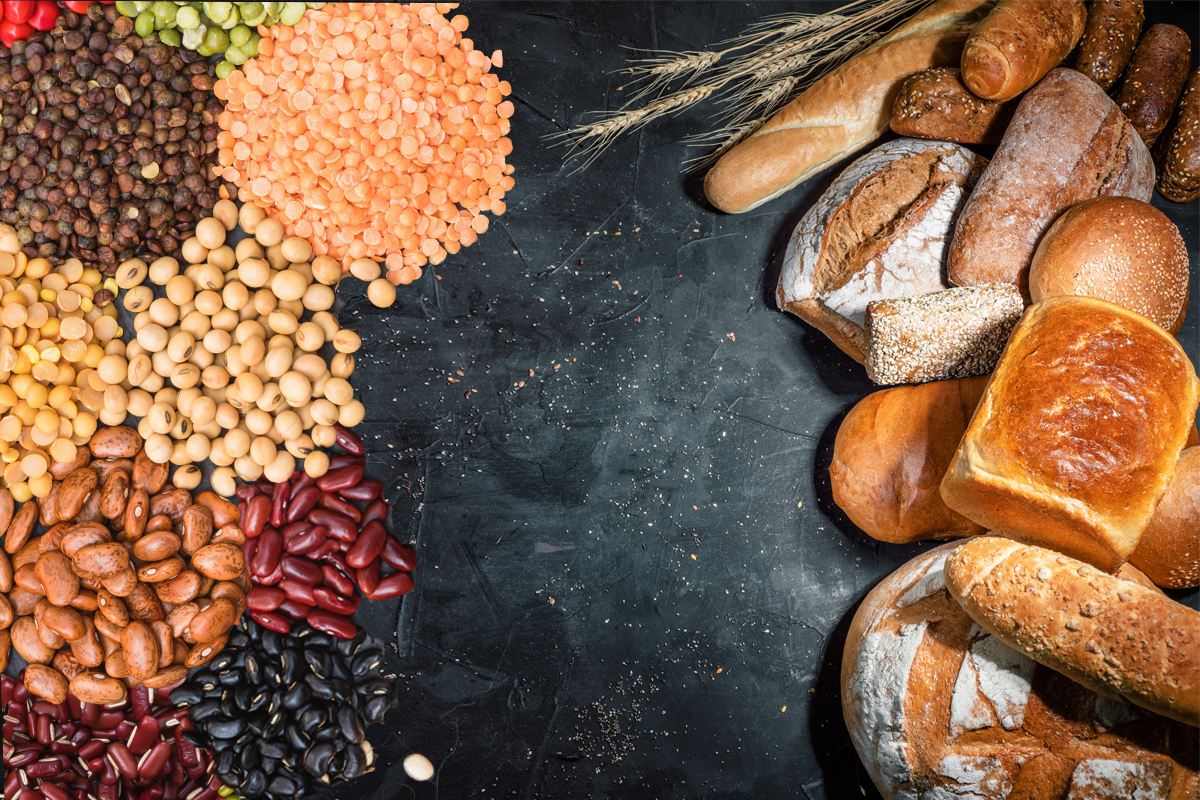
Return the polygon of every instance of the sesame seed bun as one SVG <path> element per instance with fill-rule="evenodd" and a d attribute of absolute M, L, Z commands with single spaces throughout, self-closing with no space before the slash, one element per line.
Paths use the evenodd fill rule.
<path fill-rule="evenodd" d="M 1033 257 L 1030 272 L 1030 293 L 1034 304 L 1049 296 L 1080 295 L 1109 301 L 1146 316 L 1172 334 L 1179 332 L 1185 318 L 1189 284 L 1189 262 L 1186 247 L 1176 226 L 1160 211 L 1141 201 L 1124 197 L 1100 197 L 1079 203 L 1062 214 L 1044 235 Z"/>

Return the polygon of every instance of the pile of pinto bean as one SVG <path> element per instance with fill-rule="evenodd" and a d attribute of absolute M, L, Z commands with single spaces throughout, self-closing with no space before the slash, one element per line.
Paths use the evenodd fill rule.
<path fill-rule="evenodd" d="M 130 427 L 101 428 L 70 464 L 56 465 L 51 493 L 17 508 L 0 493 L 0 527 L 6 530 L 0 564 L 0 669 L 7 665 L 10 644 L 29 663 L 24 683 L 30 693 L 56 706 L 66 701 L 69 691 L 79 702 L 106 705 L 123 702 L 132 684 L 152 690 L 166 689 L 182 682 L 190 668 L 206 663 L 224 648 L 228 632 L 245 610 L 249 581 L 242 549 L 246 538 L 238 524 L 238 508 L 212 492 L 192 493 L 167 484 L 169 466 L 148 459 L 140 435 Z M 33 536 L 38 521 L 47 529 L 41 536 Z"/>

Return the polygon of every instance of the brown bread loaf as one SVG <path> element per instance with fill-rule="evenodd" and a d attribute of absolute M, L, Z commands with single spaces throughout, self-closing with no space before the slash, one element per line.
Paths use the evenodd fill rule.
<path fill-rule="evenodd" d="M 1124 580 L 1052 550 L 1022 544 L 1000 537 L 986 536 L 967 541 L 950 554 L 945 565 L 945 585 L 951 594 L 974 621 L 1008 646 L 1100 694 L 1124 701 L 1193 726 L 1200 726 L 1200 613 L 1157 592 Z"/>
<path fill-rule="evenodd" d="M 1191 46 L 1189 36 L 1181 29 L 1171 24 L 1157 24 L 1148 29 L 1138 43 L 1116 99 L 1117 105 L 1130 120 L 1147 146 L 1152 146 L 1169 121 L 1186 82 L 1190 64 Z"/>
<path fill-rule="evenodd" d="M 1057 219 L 1043 237 L 1032 259 L 1029 281 L 1031 299 L 1036 303 L 1047 297 L 1063 295 L 1084 295 L 1110 301 L 1148 317 L 1172 334 L 1178 333 L 1186 316 L 1190 276 L 1189 255 L 1178 229 L 1165 214 L 1147 203 L 1124 197 L 1101 197 L 1085 201 L 1070 208 Z"/>
<path fill-rule="evenodd" d="M 1015 539 L 1054 549 L 1112 572 L 1132 554 L 1169 482 L 1200 400 L 1200 382 L 1189 359 L 1176 340 L 1148 319 L 1114 304 L 1090 298 L 1065 296 L 1050 298 L 1030 307 L 1014 330 L 978 408 L 942 482 L 941 495 L 949 507 L 985 527 Z"/>
<path fill-rule="evenodd" d="M 1155 149 L 1155 158 L 1158 169 L 1156 186 L 1162 197 L 1175 202 L 1189 202 L 1200 197 L 1200 69 L 1191 73 L 1179 102 L 1176 112 L 1168 128 L 1160 138 Z"/>
<path fill-rule="evenodd" d="M 983 528 L 945 506 L 938 487 L 987 383 L 986 376 L 887 389 L 870 394 L 853 407 L 839 427 L 829 470 L 833 499 L 854 523 L 877 540 L 898 543 L 962 537 L 984 533 Z"/>
<path fill-rule="evenodd" d="M 1088 7 L 1085 31 L 1077 49 L 1073 66 L 1078 71 L 1091 78 L 1106 91 L 1112 87 L 1123 72 L 1133 53 L 1144 22 L 1144 0 L 1092 0 Z"/>
<path fill-rule="evenodd" d="M 1015 100 L 1004 103 L 979 99 L 963 85 L 958 68 L 933 68 L 914 75 L 903 83 L 894 105 L 890 124 L 892 131 L 900 135 L 970 144 L 998 145 L 1016 107 Z"/>
<path fill-rule="evenodd" d="M 1182 453 L 1177 463 L 1166 492 L 1160 501 L 1130 561 L 1158 585 L 1167 588 L 1182 589 L 1200 586 L 1200 447 L 1191 447 Z"/>
<path fill-rule="evenodd" d="M 945 588 L 945 559 L 961 543 L 950 543 L 920 554 L 877 585 L 862 602 L 849 628 L 841 668 L 841 696 L 846 726 L 867 773 L 886 800 L 1137 800 L 1180 800 L 1197 797 L 1197 729 L 1098 695 L 1013 650 L 973 622 Z M 1120 572 L 1129 581 L 1146 581 L 1127 565 Z"/>
<path fill-rule="evenodd" d="M 1014 98 L 1035 84 L 1069 54 L 1085 31 L 1086 11 L 1082 0 L 1002 0 L 974 27 L 963 51 L 961 65 L 963 82 L 975 95 L 988 100 L 1005 101 Z"/>
<path fill-rule="evenodd" d="M 767 121 L 758 131 L 723 155 L 705 178 L 704 194 L 715 207 L 728 213 L 742 213 L 782 194 L 833 163 L 853 153 L 883 134 L 888 128 L 894 100 L 901 83 L 912 74 L 931 67 L 957 65 L 970 28 L 986 13 L 995 0 L 938 0 L 857 55 L 830 71 Z"/>
<path fill-rule="evenodd" d="M 1097 196 L 1126 196 L 1149 202 L 1153 191 L 1154 170 L 1148 150 L 1124 115 L 1094 82 L 1073 70 L 1054 69 L 1021 101 L 997 151 L 959 217 L 946 261 L 949 281 L 958 286 L 1014 282 L 1028 300 L 1028 268 L 1039 239 L 1056 217 L 1073 204 Z"/>

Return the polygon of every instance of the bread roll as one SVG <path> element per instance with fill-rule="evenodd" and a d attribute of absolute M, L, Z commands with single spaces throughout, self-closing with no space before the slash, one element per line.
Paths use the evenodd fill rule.
<path fill-rule="evenodd" d="M 1172 336 L 1142 316 L 1102 300 L 1066 296 L 1047 299 L 1029 308 L 1014 331 L 941 485 L 945 504 L 981 525 L 1012 538 L 1058 550 L 1110 572 L 1131 555 L 1166 488 L 1200 400 L 1200 383 L 1186 354 Z"/>
<path fill-rule="evenodd" d="M 801 219 L 789 242 L 777 288 L 779 307 L 800 317 L 830 337 L 843 351 L 861 363 L 865 358 L 862 326 L 869 301 L 934 292 L 946 288 L 943 270 L 945 247 L 958 211 L 987 161 L 959 145 L 904 138 L 879 146 L 850 165 Z"/>
<path fill-rule="evenodd" d="M 1172 334 L 1178 333 L 1186 315 L 1190 275 L 1189 255 L 1179 230 L 1164 213 L 1141 201 L 1123 197 L 1101 197 L 1085 201 L 1070 208 L 1053 223 L 1040 242 L 1032 260 L 1029 281 L 1030 295 L 1034 302 L 1058 295 L 1084 295 L 1110 301 L 1148 317 Z"/>
<path fill-rule="evenodd" d="M 987 383 L 985 376 L 889 389 L 872 393 L 856 404 L 839 426 L 829 469 L 833 499 L 854 523 L 874 539 L 897 543 L 954 538 L 984 533 L 983 528 L 949 509 L 941 498 L 938 487 Z"/>
<path fill-rule="evenodd" d="M 975 94 L 984 99 L 1004 101 L 1014 98 L 1035 84 L 1069 54 L 1084 32 L 1087 14 L 1082 0 L 1002 0 L 973 29 L 964 49 L 961 63 L 963 83 Z"/>
<path fill-rule="evenodd" d="M 1182 589 L 1200 586 L 1200 447 L 1190 447 L 1181 454 L 1167 489 L 1159 503 L 1136 549 L 1129 561 L 1157 584 L 1165 588 Z"/>
<path fill-rule="evenodd" d="M 959 70 L 955 68 L 933 68 L 914 75 L 903 83 L 895 102 L 890 125 L 893 132 L 901 135 L 971 144 L 998 145 L 1016 107 L 1016 100 L 1004 103 L 979 99 L 962 84 Z"/>
<path fill-rule="evenodd" d="M 993 370 L 1011 331 L 1025 308 L 1019 291 L 1010 284 L 993 284 L 984 286 L 954 288 L 921 296 L 870 302 L 864 324 L 867 375 L 878 384 L 917 383 L 986 374 Z"/>
<path fill-rule="evenodd" d="M 1095 81 L 1102 88 L 1108 91 L 1122 74 L 1132 55 L 1144 22 L 1144 0 L 1092 0 L 1088 7 L 1085 31 L 1077 49 L 1073 66 L 1078 71 Z"/>
<path fill-rule="evenodd" d="M 706 177 L 703 190 L 713 206 L 728 213 L 742 213 L 782 194 L 833 163 L 853 153 L 886 132 L 899 84 L 912 74 L 931 67 L 957 65 L 969 30 L 989 9 L 995 0 L 938 0 L 863 51 L 832 70 L 768 120 L 757 132 L 722 156 Z"/>
<path fill-rule="evenodd" d="M 1175 202 L 1190 202 L 1200 196 L 1200 70 L 1191 72 L 1172 121 L 1157 143 L 1155 151 L 1155 159 L 1159 169 L 1156 186 L 1162 197 Z"/>
<path fill-rule="evenodd" d="M 1094 82 L 1073 70 L 1055 69 L 1022 99 L 1001 144 L 959 217 L 947 259 L 949 283 L 962 286 L 990 283 L 1015 283 L 1028 300 L 1028 268 L 1039 238 L 1061 212 L 1075 203 L 1098 196 L 1126 196 L 1148 202 L 1153 192 L 1154 170 L 1148 150 L 1123 114 Z"/>
<path fill-rule="evenodd" d="M 1191 48 L 1189 36 L 1175 25 L 1157 24 L 1148 29 L 1138 43 L 1116 99 L 1117 105 L 1132 123 L 1147 146 L 1152 146 L 1169 121 L 1186 82 L 1190 63 Z"/>
<path fill-rule="evenodd" d="M 976 623 L 1013 649 L 1103 695 L 1124 701 L 1193 726 L 1200 726 L 1200 613 L 1152 590 L 1108 574 L 1052 550 L 990 536 L 971 539 L 948 556 L 945 566 L 945 587 Z"/>
<path fill-rule="evenodd" d="M 846 638 L 841 669 L 841 694 L 846 725 L 868 775 L 887 800 L 1129 800 L 1133 798 L 1173 800 L 1196 797 L 1196 730 L 1098 695 L 1008 647 L 974 623 L 948 593 L 943 576 L 945 559 L 959 544 L 952 542 L 919 555 L 876 586 L 857 609 Z"/>

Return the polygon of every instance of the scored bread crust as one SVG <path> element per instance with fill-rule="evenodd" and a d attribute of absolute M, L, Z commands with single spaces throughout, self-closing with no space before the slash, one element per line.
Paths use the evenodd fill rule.
<path fill-rule="evenodd" d="M 1200 726 L 1200 614 L 1154 590 L 1135 585 L 1051 550 L 990 536 L 969 540 L 948 557 L 945 567 L 945 586 L 975 622 L 1012 648 L 1100 694 L 1130 703 L 1193 726 Z"/>
<path fill-rule="evenodd" d="M 724 154 L 705 177 L 704 194 L 715 207 L 728 213 L 743 213 L 778 196 L 882 135 L 888 128 L 895 97 L 904 79 L 929 67 L 957 65 L 970 28 L 993 6 L 995 0 L 938 0 L 856 56 L 830 71 L 767 121 L 759 130 Z"/>
<path fill-rule="evenodd" d="M 1054 549 L 1113 572 L 1131 554 L 1166 488 L 1200 401 L 1200 382 L 1185 352 L 1174 338 L 1145 317 L 1104 300 L 1062 295 L 1029 307 L 1014 331 L 942 483 L 941 494 L 948 506 L 987 528 L 1022 541 Z"/>
<path fill-rule="evenodd" d="M 877 585 L 862 602 L 849 628 L 840 672 L 843 713 L 853 743 L 872 781 L 887 800 L 1130 800 L 1180 800 L 1197 797 L 1195 729 L 1099 696 L 1016 652 L 973 623 L 945 588 L 945 560 L 960 544 L 949 543 L 920 554 Z M 1145 578 L 1126 565 L 1120 575 L 1157 592 Z"/>

